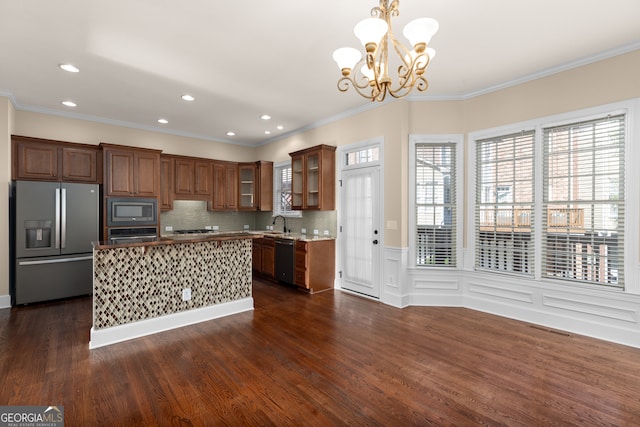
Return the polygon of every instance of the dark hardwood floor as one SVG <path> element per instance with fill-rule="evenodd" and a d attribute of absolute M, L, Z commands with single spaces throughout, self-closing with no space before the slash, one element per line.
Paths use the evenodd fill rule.
<path fill-rule="evenodd" d="M 89 297 L 0 310 L 0 405 L 64 405 L 66 426 L 232 425 L 317 426 L 341 425 L 392 426 L 429 425 L 506 425 L 511 426 L 566 425 L 640 425 L 640 349 L 546 330 L 522 323 L 466 309 L 413 307 L 400 310 L 370 300 L 334 291 L 310 295 L 268 282 L 254 281 L 255 310 L 90 351 L 88 345 L 92 316 Z"/>

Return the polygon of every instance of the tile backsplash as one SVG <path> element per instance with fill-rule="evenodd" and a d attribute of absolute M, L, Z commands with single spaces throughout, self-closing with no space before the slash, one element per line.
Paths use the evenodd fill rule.
<path fill-rule="evenodd" d="M 173 230 L 205 228 L 207 226 L 218 226 L 220 231 L 228 231 L 243 230 L 246 224 L 252 230 L 264 230 L 268 226 L 272 226 L 273 220 L 273 212 L 214 212 L 208 211 L 206 201 L 174 201 L 174 210 L 162 212 L 160 216 L 161 224 L 161 234 L 167 234 L 166 227 L 171 226 Z M 326 229 L 331 236 L 336 236 L 337 226 L 337 216 L 336 211 L 304 211 L 301 218 L 287 217 L 287 226 L 293 233 L 301 233 L 304 227 L 309 235 L 313 234 L 313 230 L 317 229 L 321 236 Z M 279 218 L 273 226 L 275 230 L 282 230 L 283 220 Z"/>

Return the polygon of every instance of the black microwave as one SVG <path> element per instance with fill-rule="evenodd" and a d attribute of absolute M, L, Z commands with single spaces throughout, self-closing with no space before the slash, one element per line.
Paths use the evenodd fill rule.
<path fill-rule="evenodd" d="M 157 204 L 157 199 L 153 198 L 107 198 L 107 226 L 112 227 L 124 226 L 128 227 L 135 226 L 152 226 L 157 225 L 158 221 Z"/>

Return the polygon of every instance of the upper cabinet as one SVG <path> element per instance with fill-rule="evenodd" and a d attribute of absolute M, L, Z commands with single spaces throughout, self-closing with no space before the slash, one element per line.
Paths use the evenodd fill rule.
<path fill-rule="evenodd" d="M 161 155 L 160 164 L 160 201 L 159 199 L 160 210 L 165 211 L 174 209 L 173 208 L 174 193 L 173 184 L 174 166 L 173 157 Z"/>
<path fill-rule="evenodd" d="M 292 210 L 335 210 L 335 146 L 319 145 L 303 150 L 290 153 L 292 164 Z"/>
<path fill-rule="evenodd" d="M 238 186 L 239 190 L 238 201 L 238 210 L 247 210 L 271 211 L 273 207 L 273 163 L 268 161 L 260 161 L 248 163 L 239 163 L 238 168 Z"/>
<path fill-rule="evenodd" d="M 158 197 L 160 192 L 160 150 L 145 149 L 105 144 L 100 144 L 103 148 L 105 177 L 104 182 L 104 192 L 107 197 Z"/>
<path fill-rule="evenodd" d="M 238 163 L 221 161 L 213 161 L 213 168 L 214 182 L 213 197 L 208 209 L 215 211 L 232 211 L 238 209 Z"/>
<path fill-rule="evenodd" d="M 210 201 L 213 193 L 213 163 L 211 160 L 177 156 L 172 156 L 174 160 L 174 197 L 177 201 L 178 199 L 189 200 L 203 200 Z"/>
<path fill-rule="evenodd" d="M 12 136 L 12 150 L 13 154 L 12 179 L 17 180 L 34 180 L 88 183 L 98 184 L 102 182 L 102 167 L 99 147 L 94 146 L 19 136 Z"/>

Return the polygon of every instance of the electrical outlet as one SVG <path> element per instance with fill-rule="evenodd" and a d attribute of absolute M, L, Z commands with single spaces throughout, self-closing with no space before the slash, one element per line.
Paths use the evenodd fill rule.
<path fill-rule="evenodd" d="M 251 227 L 247 224 L 244 225 L 244 230 L 247 230 Z"/>
<path fill-rule="evenodd" d="M 212 230 L 212 226 L 205 226 L 205 229 L 208 230 Z"/>
<path fill-rule="evenodd" d="M 318 235 L 319 233 L 318 229 L 314 229 L 313 232 L 314 235 Z"/>
<path fill-rule="evenodd" d="M 219 226 L 215 225 L 213 225 L 211 229 L 215 231 L 218 231 L 219 230 Z"/>
<path fill-rule="evenodd" d="M 173 227 L 171 226 L 165 226 L 165 231 L 173 231 Z"/>
<path fill-rule="evenodd" d="M 306 228 L 302 228 L 301 230 L 301 234 L 306 234 Z"/>
<path fill-rule="evenodd" d="M 324 230 L 323 234 L 326 236 L 329 236 L 329 231 L 328 230 Z"/>
<path fill-rule="evenodd" d="M 191 289 L 189 288 L 184 288 L 182 292 L 182 300 L 185 301 L 189 301 L 191 298 Z"/>

